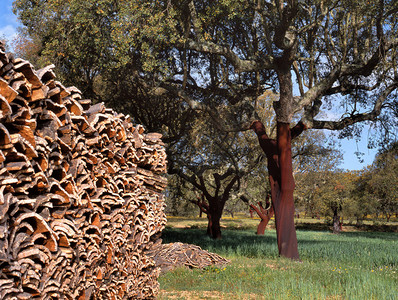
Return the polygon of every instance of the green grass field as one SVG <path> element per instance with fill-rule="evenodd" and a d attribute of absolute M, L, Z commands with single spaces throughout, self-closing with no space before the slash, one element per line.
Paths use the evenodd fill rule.
<path fill-rule="evenodd" d="M 204 249 L 217 253 L 231 260 L 231 264 L 223 267 L 213 267 L 203 270 L 179 268 L 163 275 L 159 278 L 161 292 L 158 299 L 398 299 L 398 233 L 374 232 L 344 232 L 339 235 L 334 235 L 326 231 L 297 230 L 299 249 L 302 262 L 294 262 L 278 257 L 275 231 L 271 229 L 263 236 L 256 236 L 254 232 L 256 222 L 249 224 L 243 220 L 231 220 L 230 224 L 224 224 L 223 239 L 216 242 L 206 236 L 201 224 L 185 224 L 196 220 L 182 220 L 178 222 L 170 222 L 163 234 L 164 243 L 179 241 L 198 245 Z M 186 225 L 195 228 L 175 228 Z M 228 228 L 240 228 L 232 230 Z"/>

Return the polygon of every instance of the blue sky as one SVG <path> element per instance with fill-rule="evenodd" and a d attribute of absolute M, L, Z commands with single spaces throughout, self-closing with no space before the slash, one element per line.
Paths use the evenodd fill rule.
<path fill-rule="evenodd" d="M 377 149 L 368 149 L 367 144 L 368 146 L 368 131 L 366 127 L 362 133 L 360 141 L 358 142 L 353 139 L 347 139 L 347 138 L 339 140 L 343 154 L 343 161 L 340 167 L 344 169 L 353 170 L 359 170 L 371 164 L 373 161 L 377 152 Z M 361 163 L 355 153 L 356 151 L 363 153 L 363 156 L 360 156 L 364 163 Z"/>
<path fill-rule="evenodd" d="M 12 4 L 13 0 L 0 0 L 0 37 L 1 39 L 5 38 L 9 41 L 12 41 L 13 37 L 14 39 L 16 35 L 16 29 L 18 25 L 18 22 L 16 17 L 12 12 Z"/>
<path fill-rule="evenodd" d="M 372 163 L 376 152 L 376 150 L 371 150 L 367 149 L 367 132 L 366 129 L 363 133 L 360 143 L 352 139 L 350 140 L 344 139 L 340 141 L 341 145 L 344 156 L 343 162 L 341 168 L 352 170 L 358 170 Z M 16 36 L 16 30 L 19 25 L 18 21 L 16 17 L 12 12 L 12 4 L 13 0 L 0 0 L 0 38 L 6 38 L 9 42 L 13 40 Z M 365 154 L 362 158 L 365 161 L 362 163 L 360 162 L 355 154 L 356 150 Z"/>

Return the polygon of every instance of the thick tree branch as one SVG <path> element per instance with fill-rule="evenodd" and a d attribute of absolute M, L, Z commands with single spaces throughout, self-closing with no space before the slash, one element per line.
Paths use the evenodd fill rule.
<path fill-rule="evenodd" d="M 275 29 L 274 42 L 276 46 L 280 49 L 285 50 L 291 49 L 296 41 L 296 32 L 295 28 L 291 27 L 292 23 L 296 16 L 298 11 L 298 0 L 291 0 L 286 2 L 288 3 L 283 8 L 283 1 L 278 4 L 280 15 L 280 21 Z"/>
<path fill-rule="evenodd" d="M 371 86 L 370 86 L 362 84 L 358 84 L 358 85 L 345 82 L 342 82 L 339 86 L 333 87 L 328 90 L 327 90 L 325 95 L 330 95 L 339 94 L 337 93 L 343 94 L 343 95 L 355 90 L 372 91 L 378 88 L 382 82 L 383 82 L 381 76 L 375 84 Z"/>
<path fill-rule="evenodd" d="M 207 198 L 211 197 L 211 196 L 207 190 L 204 180 L 202 175 L 197 176 L 197 175 L 188 176 L 181 170 L 175 170 L 175 173 L 183 179 L 191 184 L 196 188 L 202 192 L 205 196 Z M 199 183 L 197 182 L 196 177 L 199 179 Z"/>
<path fill-rule="evenodd" d="M 190 200 L 190 202 L 196 204 L 200 209 L 203 213 L 208 214 L 209 212 L 209 207 L 208 203 L 206 203 L 204 195 L 202 193 L 202 200 L 196 193 L 197 200 Z"/>
<path fill-rule="evenodd" d="M 291 139 L 293 139 L 299 136 L 303 131 L 307 129 L 306 125 L 301 121 L 299 121 L 294 127 L 290 129 L 291 131 Z"/>
<path fill-rule="evenodd" d="M 382 59 L 386 56 L 387 52 L 398 45 L 398 38 L 396 38 L 385 43 L 382 38 L 379 46 L 368 61 L 362 64 L 342 64 L 341 71 L 341 76 L 352 76 L 356 75 L 369 76 L 374 70 L 378 65 Z"/>
<path fill-rule="evenodd" d="M 186 43 L 187 48 L 204 53 L 208 53 L 213 54 L 220 55 L 226 58 L 234 67 L 237 73 L 244 72 L 250 72 L 262 70 L 267 69 L 274 69 L 274 60 L 272 56 L 266 56 L 261 59 L 257 60 L 249 60 L 241 59 L 237 54 L 233 52 L 230 48 L 218 45 L 212 42 L 188 40 Z"/>
<path fill-rule="evenodd" d="M 224 190 L 223 196 L 222 198 L 224 202 L 225 204 L 225 202 L 229 197 L 229 195 L 233 187 L 236 182 L 240 177 L 239 175 L 235 175 L 231 181 L 229 183 Z"/>
<path fill-rule="evenodd" d="M 307 106 L 312 105 L 313 102 L 323 96 L 326 92 L 328 90 L 332 87 L 335 81 L 339 78 L 340 72 L 340 68 L 334 68 L 330 73 L 330 74 L 316 84 L 305 93 L 303 97 L 300 97 L 298 101 L 296 103 L 296 107 L 295 112 L 296 112 L 300 111 L 303 107 Z"/>
<path fill-rule="evenodd" d="M 378 98 L 373 107 L 372 111 L 365 113 L 360 113 L 354 114 L 348 117 L 346 117 L 338 121 L 330 121 L 314 120 L 309 124 L 310 128 L 318 129 L 340 130 L 359 122 L 366 121 L 375 121 L 380 114 L 384 103 L 389 95 L 398 88 L 398 82 L 396 82 L 385 88 Z"/>

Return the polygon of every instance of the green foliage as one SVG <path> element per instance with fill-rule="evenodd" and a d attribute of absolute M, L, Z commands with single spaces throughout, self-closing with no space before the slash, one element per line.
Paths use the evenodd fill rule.
<path fill-rule="evenodd" d="M 196 195 L 188 183 L 176 175 L 168 175 L 168 184 L 165 195 L 166 207 L 166 214 L 170 216 L 178 216 L 182 217 L 189 216 L 197 216 L 199 213 L 199 208 L 194 204 L 189 201 L 196 199 Z"/>
<path fill-rule="evenodd" d="M 368 180 L 365 187 L 368 193 L 368 196 L 373 198 L 376 206 L 376 211 L 386 216 L 388 221 L 393 214 L 397 214 L 398 210 L 398 184 L 397 186 L 398 178 L 398 143 L 393 143 L 386 149 L 378 154 L 372 166 L 367 170 L 363 176 L 367 176 Z"/>
<path fill-rule="evenodd" d="M 393 143 L 385 150 L 380 152 L 377 156 L 373 164 L 358 172 L 317 170 L 304 173 L 297 175 L 297 188 L 296 193 L 297 203 L 299 207 L 303 207 L 307 215 L 333 216 L 333 211 L 337 209 L 340 216 L 344 216 L 344 218 L 355 218 L 358 224 L 361 225 L 363 221 L 369 217 L 377 218 L 377 216 L 384 217 L 388 220 L 398 212 L 398 192 L 397 188 L 398 176 L 398 165 L 397 144 Z"/>
<path fill-rule="evenodd" d="M 90 0 L 14 0 L 14 10 L 24 26 L 22 34 L 27 40 L 21 42 L 21 54 L 39 64 L 56 63 L 59 79 L 67 85 L 75 85 L 81 89 L 86 97 L 106 102 L 118 110 L 131 115 L 136 122 L 145 125 L 149 131 L 163 132 L 171 167 L 185 171 L 190 176 L 198 172 L 201 165 L 211 166 L 206 173 L 207 186 L 211 189 L 211 171 L 224 171 L 232 166 L 237 171 L 262 159 L 257 150 L 256 138 L 245 133 L 236 133 L 238 125 L 259 116 L 266 124 L 271 136 L 275 115 L 272 103 L 280 100 L 277 92 L 280 88 L 280 66 L 283 61 L 296 75 L 300 96 L 289 103 L 295 121 L 302 118 L 311 126 L 320 128 L 343 129 L 342 136 L 353 135 L 355 127 L 347 125 L 363 120 L 364 116 L 376 116 L 379 108 L 397 107 L 392 93 L 396 83 L 396 40 L 398 29 L 396 1 L 281 1 L 267 1 L 259 2 L 236 0 L 202 1 Z M 339 156 L 328 147 L 320 147 L 324 139 L 321 133 L 310 133 L 296 140 L 296 154 L 315 153 L 320 155 L 297 156 L 295 169 L 307 173 L 317 164 L 325 167 Z M 241 182 L 257 200 L 264 198 L 268 186 L 259 187 L 258 181 L 267 182 L 264 168 L 257 164 Z M 343 122 L 315 122 L 314 117 L 333 107 L 341 109 Z M 193 194 L 189 187 L 174 187 L 168 193 L 182 199 L 191 199 Z M 327 211 L 319 202 L 321 198 L 313 195 L 310 210 Z M 396 117 L 389 113 L 380 115 L 379 121 L 396 122 Z M 357 193 L 349 207 L 358 206 L 358 210 L 366 207 L 358 204 L 363 195 Z M 325 199 L 336 198 L 335 191 L 325 191 Z M 375 198 L 396 202 L 395 197 L 379 195 Z M 383 176 L 381 172 L 373 181 L 373 186 L 383 186 L 375 181 Z M 267 102 L 260 98 L 268 90 Z M 391 210 L 391 204 L 385 204 L 386 212 Z M 236 201 L 229 209 L 238 208 Z M 338 69 L 336 77 L 329 75 Z M 384 98 L 383 92 L 391 90 Z"/>
<path fill-rule="evenodd" d="M 83 90 L 86 96 L 98 99 L 104 91 L 95 89 L 95 80 L 99 80 L 100 76 L 104 80 L 112 80 L 108 76 L 116 69 L 124 68 L 128 65 L 131 73 L 132 65 L 137 70 L 167 73 L 167 61 L 159 60 L 163 49 L 163 45 L 174 41 L 170 34 L 170 30 L 174 27 L 172 11 L 165 9 L 160 2 L 130 1 L 98 0 L 77 0 L 63 1 L 55 0 L 43 1 L 15 0 L 14 5 L 14 11 L 18 16 L 24 26 L 25 33 L 30 38 L 34 37 L 37 44 L 41 44 L 41 49 L 38 55 L 45 57 L 59 68 L 57 72 L 66 83 L 76 85 Z"/>
<path fill-rule="evenodd" d="M 111 0 L 91 1 L 79 1 L 75 0 L 65 1 L 54 0 L 43 1 L 16 0 L 14 4 L 14 10 L 24 25 L 24 29 L 28 37 L 34 37 L 36 43 L 42 44 L 39 55 L 56 64 L 58 68 L 57 73 L 64 83 L 76 85 L 83 90 L 86 96 L 95 98 L 94 79 L 109 66 L 112 45 L 110 25 L 112 21 L 114 7 Z"/>

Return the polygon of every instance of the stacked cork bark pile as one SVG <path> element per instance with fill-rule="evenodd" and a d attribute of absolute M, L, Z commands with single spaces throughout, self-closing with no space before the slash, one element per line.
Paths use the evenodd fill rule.
<path fill-rule="evenodd" d="M 156 296 L 158 289 L 157 279 L 160 271 L 155 265 L 149 253 L 160 244 L 160 234 L 166 222 L 162 192 L 165 187 L 166 156 L 160 135 L 155 133 L 145 134 L 142 126 L 133 126 L 128 116 L 116 113 L 102 104 L 91 105 L 91 101 L 82 98 L 80 91 L 73 87 L 67 88 L 55 79 L 52 66 L 35 71 L 30 63 L 21 59 L 14 59 L 1 48 L 0 53 L 0 299 L 103 299 L 150 298 Z"/>

